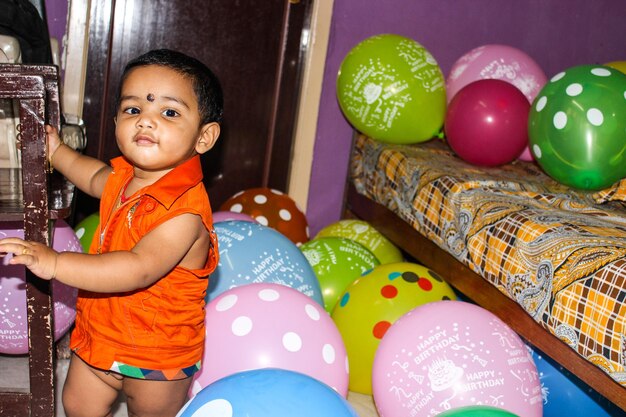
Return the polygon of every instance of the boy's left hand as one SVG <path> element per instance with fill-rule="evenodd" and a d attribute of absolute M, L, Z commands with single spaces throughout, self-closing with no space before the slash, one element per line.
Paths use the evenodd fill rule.
<path fill-rule="evenodd" d="M 55 278 L 56 268 L 58 253 L 46 245 L 36 242 L 28 241 L 18 238 L 6 238 L 0 240 L 0 253 L 3 257 L 7 253 L 12 253 L 14 256 L 7 262 L 12 265 L 24 265 L 40 278 L 47 280 Z"/>

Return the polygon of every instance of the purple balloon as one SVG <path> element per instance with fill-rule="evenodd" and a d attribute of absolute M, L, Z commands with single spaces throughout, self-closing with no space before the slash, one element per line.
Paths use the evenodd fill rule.
<path fill-rule="evenodd" d="M 10 254 L 4 258 L 0 267 L 0 353 L 9 354 L 28 354 L 28 339 L 25 280 L 25 267 L 21 265 L 11 265 L 7 263 L 11 256 Z M 54 322 L 54 334 L 55 340 L 59 340 L 68 330 L 74 321 L 77 290 L 58 281 L 52 281 L 52 291 Z M 82 247 L 80 241 L 71 227 L 62 220 L 57 220 L 53 235 L 52 247 L 59 252 L 67 251 L 82 252 Z M 0 238 L 13 237 L 24 238 L 23 222 L 2 222 L 0 226 Z"/>

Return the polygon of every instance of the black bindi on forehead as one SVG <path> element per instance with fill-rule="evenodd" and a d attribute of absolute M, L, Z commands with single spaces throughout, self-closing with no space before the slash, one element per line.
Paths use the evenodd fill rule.
<path fill-rule="evenodd" d="M 147 100 L 150 102 L 153 102 L 155 100 L 155 96 L 151 93 L 150 92 L 147 96 Z"/>

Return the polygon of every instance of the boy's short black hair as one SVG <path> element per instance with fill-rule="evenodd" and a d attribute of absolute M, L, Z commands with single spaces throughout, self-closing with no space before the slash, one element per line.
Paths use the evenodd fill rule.
<path fill-rule="evenodd" d="M 118 106 L 119 104 L 119 96 L 121 92 L 121 87 L 129 73 L 133 68 L 151 65 L 160 65 L 171 69 L 190 79 L 198 101 L 198 105 L 202 124 L 214 122 L 221 123 L 223 114 L 223 95 L 221 85 L 218 79 L 215 75 L 207 66 L 197 59 L 180 52 L 168 49 L 152 50 L 133 59 L 127 63 L 122 74 L 118 96 Z"/>

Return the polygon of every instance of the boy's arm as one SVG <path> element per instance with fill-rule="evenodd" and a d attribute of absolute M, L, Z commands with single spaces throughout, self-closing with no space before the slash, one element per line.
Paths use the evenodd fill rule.
<path fill-rule="evenodd" d="M 112 168 L 108 165 L 98 159 L 83 155 L 62 143 L 57 131 L 52 126 L 46 126 L 48 144 L 49 160 L 51 165 L 60 172 L 71 182 L 82 191 L 93 197 L 100 198 L 107 178 Z"/>
<path fill-rule="evenodd" d="M 209 249 L 209 237 L 200 217 L 192 214 L 184 214 L 171 219 L 160 225 L 139 241 L 135 247 L 128 251 L 118 251 L 97 255 L 68 252 L 58 253 L 44 245 L 33 242 L 26 242 L 16 238 L 0 239 L 0 252 L 10 252 L 16 254 L 8 263 L 25 265 L 36 275 L 45 279 L 56 279 L 68 285 L 88 291 L 104 293 L 131 291 L 149 286 L 161 278 L 178 265 L 193 269 L 199 269 L 204 266 Z"/>

